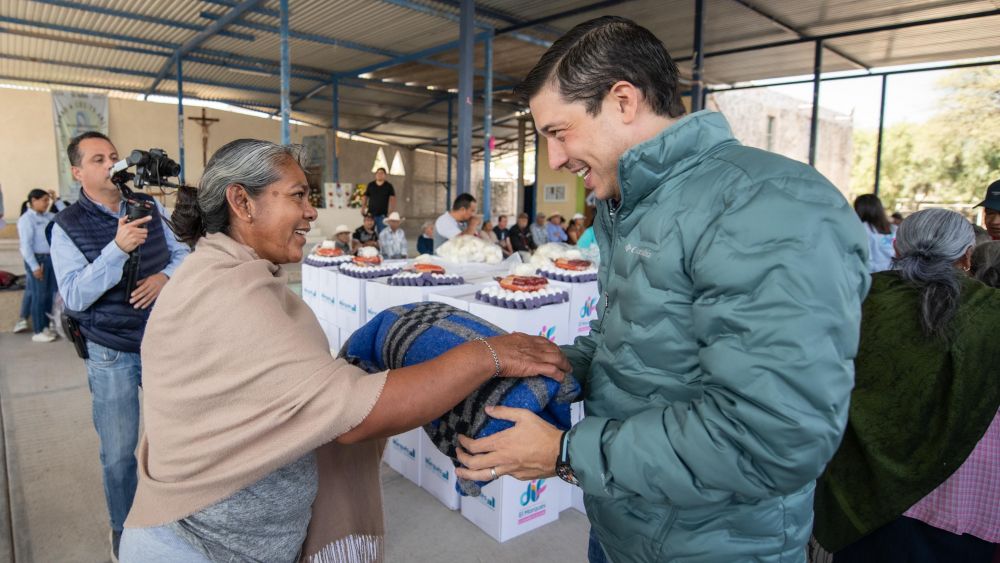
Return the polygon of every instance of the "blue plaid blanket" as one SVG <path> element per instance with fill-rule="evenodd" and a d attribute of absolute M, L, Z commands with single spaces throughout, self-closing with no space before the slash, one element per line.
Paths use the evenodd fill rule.
<path fill-rule="evenodd" d="M 472 340 L 505 334 L 502 330 L 478 317 L 443 303 L 417 303 L 395 307 L 384 311 L 353 333 L 341 350 L 340 356 L 370 373 L 414 365 L 434 358 L 456 346 Z M 459 434 L 481 438 L 514 426 L 510 421 L 489 418 L 485 413 L 484 407 L 498 405 L 530 410 L 560 429 L 568 429 L 570 425 L 570 404 L 580 393 L 580 386 L 570 375 L 561 383 L 546 377 L 538 376 L 526 378 L 492 378 L 442 417 L 423 427 L 438 450 L 450 457 L 457 468 L 456 450 Z M 459 493 L 477 497 L 483 483 L 458 480 Z"/>

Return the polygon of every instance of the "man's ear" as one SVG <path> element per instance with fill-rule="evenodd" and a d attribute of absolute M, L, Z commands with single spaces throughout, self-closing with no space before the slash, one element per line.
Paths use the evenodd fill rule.
<path fill-rule="evenodd" d="M 74 180 L 82 184 L 81 174 L 82 176 L 82 171 L 79 167 L 75 166 L 71 166 L 71 174 Z"/>
<path fill-rule="evenodd" d="M 610 108 L 606 107 L 610 105 L 612 110 L 620 115 L 623 123 L 630 124 L 636 119 L 642 99 L 641 91 L 637 87 L 631 83 L 626 81 L 617 81 L 611 88 L 605 100 L 605 106 L 604 111 Z"/>

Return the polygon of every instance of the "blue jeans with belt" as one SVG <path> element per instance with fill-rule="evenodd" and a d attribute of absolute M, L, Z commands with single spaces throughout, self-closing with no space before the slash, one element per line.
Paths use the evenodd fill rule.
<path fill-rule="evenodd" d="M 50 254 L 35 254 L 36 260 L 43 271 L 43 276 L 41 280 L 35 278 L 29 265 L 25 263 L 27 275 L 27 290 L 23 299 L 30 300 L 30 306 L 33 330 L 36 335 L 49 326 L 49 320 L 48 315 L 52 308 L 57 287 L 52 265 Z M 22 315 L 25 308 L 22 303 Z"/>
<path fill-rule="evenodd" d="M 140 354 L 118 351 L 87 341 L 89 357 L 86 361 L 89 385 L 92 396 L 92 413 L 94 425 L 100 440 L 100 459 L 102 467 L 105 496 L 112 530 L 120 532 L 133 501 L 137 485 L 137 463 L 134 453 L 138 442 L 139 426 L 139 388 L 141 384 Z"/>

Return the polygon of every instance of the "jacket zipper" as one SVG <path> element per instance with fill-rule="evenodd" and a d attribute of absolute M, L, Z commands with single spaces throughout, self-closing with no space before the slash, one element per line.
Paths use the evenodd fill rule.
<path fill-rule="evenodd" d="M 609 206 L 609 213 L 611 221 L 611 232 L 609 250 L 607 263 L 609 268 L 611 267 L 613 253 L 617 243 L 616 220 L 617 216 L 615 210 Z M 600 326 L 602 331 L 605 323 L 606 316 L 610 303 L 610 297 L 608 288 L 604 287 L 604 294 L 605 302 L 600 317 Z M 610 273 L 608 277 L 610 278 Z"/>

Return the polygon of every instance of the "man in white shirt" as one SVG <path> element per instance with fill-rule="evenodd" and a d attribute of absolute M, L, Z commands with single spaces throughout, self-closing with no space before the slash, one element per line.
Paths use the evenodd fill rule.
<path fill-rule="evenodd" d="M 477 207 L 477 200 L 470 193 L 463 193 L 456 197 L 451 210 L 441 215 L 435 222 L 434 235 L 434 248 L 438 249 L 442 244 L 455 237 L 463 234 L 468 235 L 475 235 L 479 227 L 480 220 L 476 217 Z"/>
<path fill-rule="evenodd" d="M 407 243 L 405 232 L 400 228 L 401 218 L 398 212 L 393 211 L 386 217 L 385 222 L 388 226 L 383 229 L 379 235 L 379 245 L 383 259 L 403 259 L 407 258 Z"/>

